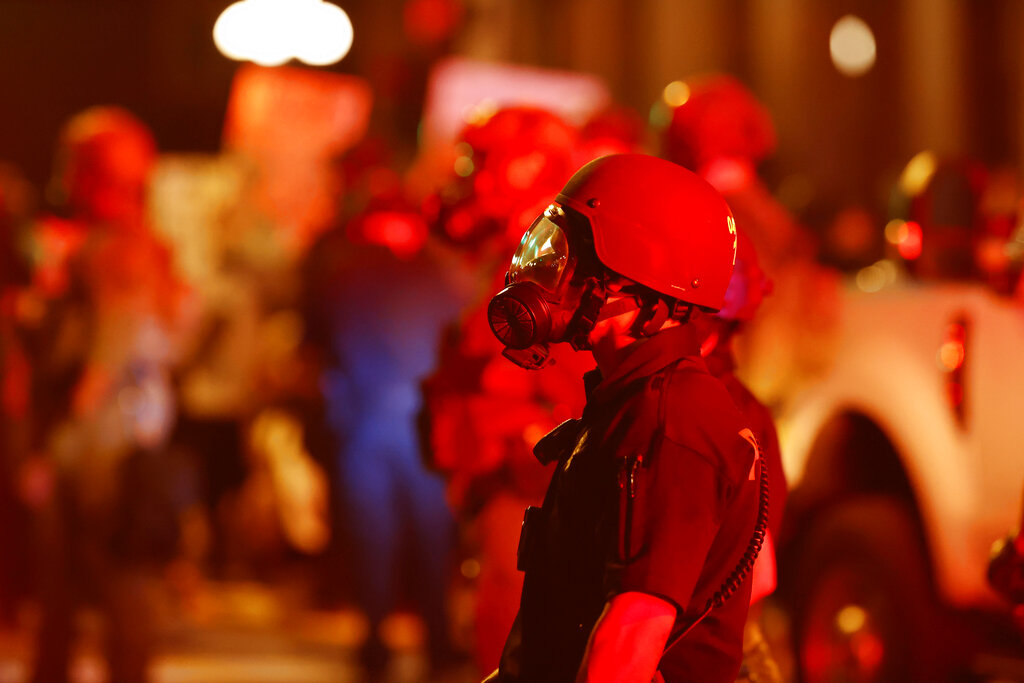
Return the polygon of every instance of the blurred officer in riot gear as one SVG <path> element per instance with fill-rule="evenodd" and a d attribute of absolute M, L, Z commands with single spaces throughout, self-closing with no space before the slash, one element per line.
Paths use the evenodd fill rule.
<path fill-rule="evenodd" d="M 890 215 L 894 222 L 887 234 L 887 240 L 898 259 L 914 277 L 924 280 L 971 280 L 979 276 L 975 253 L 979 238 L 984 237 L 985 217 L 982 210 L 982 201 L 988 181 L 988 172 L 980 162 L 964 158 L 941 158 L 928 150 L 914 156 L 903 170 L 890 196 Z"/>
<path fill-rule="evenodd" d="M 737 222 L 756 248 L 762 269 L 774 284 L 774 295 L 765 302 L 757 319 L 748 324 L 736 343 L 745 381 L 762 400 L 773 402 L 792 389 L 793 385 L 813 378 L 828 354 L 820 341 L 834 321 L 838 277 L 814 263 L 818 242 L 775 197 L 758 175 L 758 166 L 775 151 L 776 135 L 769 112 L 740 81 L 728 75 L 710 74 L 685 81 L 687 97 L 672 109 L 670 121 L 662 133 L 662 155 L 694 171 L 718 190 L 726 200 Z M 822 335 L 803 335 L 809 325 Z"/>
<path fill-rule="evenodd" d="M 722 308 L 735 257 L 737 229 L 724 199 L 705 181 L 673 163 L 640 154 L 604 156 L 579 170 L 527 232 L 513 258 L 504 288 L 490 303 L 489 321 L 508 358 L 525 367 L 543 367 L 549 359 L 549 344 L 566 341 L 593 354 L 599 368 L 586 375 L 587 404 L 581 419 L 566 421 L 538 442 L 533 452 L 543 462 L 558 462 L 542 507 L 528 509 L 519 548 L 519 564 L 526 572 L 519 613 L 506 643 L 499 668 L 488 681 L 649 681 L 658 674 L 666 681 L 733 681 L 741 665 L 743 632 L 750 596 L 750 569 L 762 543 L 767 522 L 767 483 L 754 437 L 726 390 L 708 371 L 700 355 L 701 339 L 694 318 Z"/>
<path fill-rule="evenodd" d="M 685 82 L 689 95 L 682 103 L 672 109 L 670 121 L 662 133 L 662 156 L 692 170 L 710 183 L 726 198 L 739 224 L 743 226 L 764 263 L 764 269 L 773 279 L 782 265 L 795 257 L 806 255 L 811 242 L 790 215 L 774 198 L 758 177 L 757 167 L 775 151 L 776 135 L 770 113 L 740 81 L 728 75 L 711 74 L 689 79 Z"/>
<path fill-rule="evenodd" d="M 502 108 L 486 118 L 469 123 L 460 133 L 455 148 L 454 175 L 424 201 L 424 213 L 442 241 L 455 246 L 471 260 L 478 261 L 488 274 L 507 245 L 515 242 L 546 200 L 570 177 L 574 169 L 573 151 L 580 145 L 579 133 L 556 114 L 535 107 L 517 106 Z"/>

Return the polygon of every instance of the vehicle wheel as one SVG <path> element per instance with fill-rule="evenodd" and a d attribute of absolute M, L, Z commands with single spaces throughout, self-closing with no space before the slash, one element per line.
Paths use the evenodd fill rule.
<path fill-rule="evenodd" d="M 890 498 L 872 497 L 843 502 L 830 509 L 813 525 L 795 563 L 792 589 L 794 651 L 800 680 L 804 683 L 857 683 L 900 681 L 946 681 L 951 674 L 942 616 L 935 600 L 924 549 L 913 516 L 907 506 Z"/>

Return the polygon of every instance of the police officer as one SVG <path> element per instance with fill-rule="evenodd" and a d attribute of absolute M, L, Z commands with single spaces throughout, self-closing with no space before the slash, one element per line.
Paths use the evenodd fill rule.
<path fill-rule="evenodd" d="M 700 333 L 690 321 L 722 306 L 736 251 L 736 227 L 725 201 L 709 184 L 680 166 L 647 155 L 627 154 L 602 157 L 579 170 L 527 232 L 513 258 L 505 287 L 490 304 L 489 321 L 510 360 L 529 368 L 547 364 L 549 343 L 565 341 L 592 352 L 598 368 L 585 376 L 588 402 L 581 418 L 563 423 L 538 443 L 534 454 L 543 462 L 557 462 L 542 508 L 528 509 L 519 548 L 520 567 L 526 571 L 519 613 L 507 640 L 500 664 L 489 682 L 650 681 L 658 674 L 666 681 L 733 681 L 741 665 L 743 630 L 750 597 L 749 570 L 763 540 L 767 511 L 767 479 L 762 474 L 756 440 L 723 385 L 710 375 L 700 355 Z"/>

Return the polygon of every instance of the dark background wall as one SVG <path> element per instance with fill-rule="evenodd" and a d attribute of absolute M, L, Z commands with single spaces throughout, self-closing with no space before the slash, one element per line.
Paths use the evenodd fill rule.
<path fill-rule="evenodd" d="M 811 183 L 815 200 L 830 205 L 857 203 L 878 207 L 901 165 L 926 146 L 945 154 L 971 155 L 990 163 L 1020 165 L 1023 122 L 1020 97 L 1024 10 L 1016 0 L 771 0 L 465 0 L 465 27 L 448 48 L 466 55 L 598 73 L 608 80 L 618 100 L 645 114 L 667 82 L 708 70 L 730 71 L 745 80 L 773 111 L 779 129 L 780 151 L 764 170 L 775 187 L 795 178 Z M 90 105 L 112 103 L 126 106 L 152 125 L 163 150 L 216 150 L 235 63 L 219 55 L 211 40 L 212 25 L 229 0 L 0 0 L 0 158 L 16 163 L 40 187 L 48 175 L 56 133 L 66 117 Z M 401 30 L 402 0 L 340 0 L 353 21 L 357 36 L 350 56 L 328 69 L 368 77 L 377 89 L 375 125 L 379 132 L 412 142 L 429 61 L 438 54 L 410 47 Z M 839 75 L 828 58 L 828 34 L 836 19 L 851 12 L 868 21 L 878 41 L 878 60 L 873 71 L 858 79 Z"/>

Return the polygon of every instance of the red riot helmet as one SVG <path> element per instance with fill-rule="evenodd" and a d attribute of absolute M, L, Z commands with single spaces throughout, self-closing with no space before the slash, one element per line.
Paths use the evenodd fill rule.
<path fill-rule="evenodd" d="M 670 160 L 695 170 L 703 168 L 717 159 L 726 158 L 747 160 L 755 165 L 771 154 L 776 145 L 776 136 L 770 115 L 766 109 L 740 81 L 728 75 L 711 74 L 690 79 L 685 82 L 686 99 L 672 109 L 671 120 L 663 132 L 663 155 Z"/>
<path fill-rule="evenodd" d="M 568 341 L 576 348 L 587 348 L 589 334 L 597 320 L 629 310 L 602 311 L 607 295 L 606 286 L 615 275 L 634 283 L 623 288 L 641 310 L 636 333 L 653 334 L 670 317 L 685 319 L 694 306 L 707 310 L 722 308 L 736 255 L 736 226 L 725 200 L 705 180 L 673 163 L 640 153 L 605 156 L 582 167 L 525 234 L 507 272 L 506 287 L 492 299 L 488 312 L 491 329 L 507 348 L 506 357 L 527 367 L 541 367 L 547 358 L 547 343 Z"/>
<path fill-rule="evenodd" d="M 62 129 L 58 145 L 55 174 L 51 189 L 57 203 L 63 205 L 75 219 L 132 225 L 141 222 L 145 209 L 145 191 L 158 154 L 152 133 L 144 123 L 128 111 L 115 106 L 97 106 L 73 116 Z"/>

